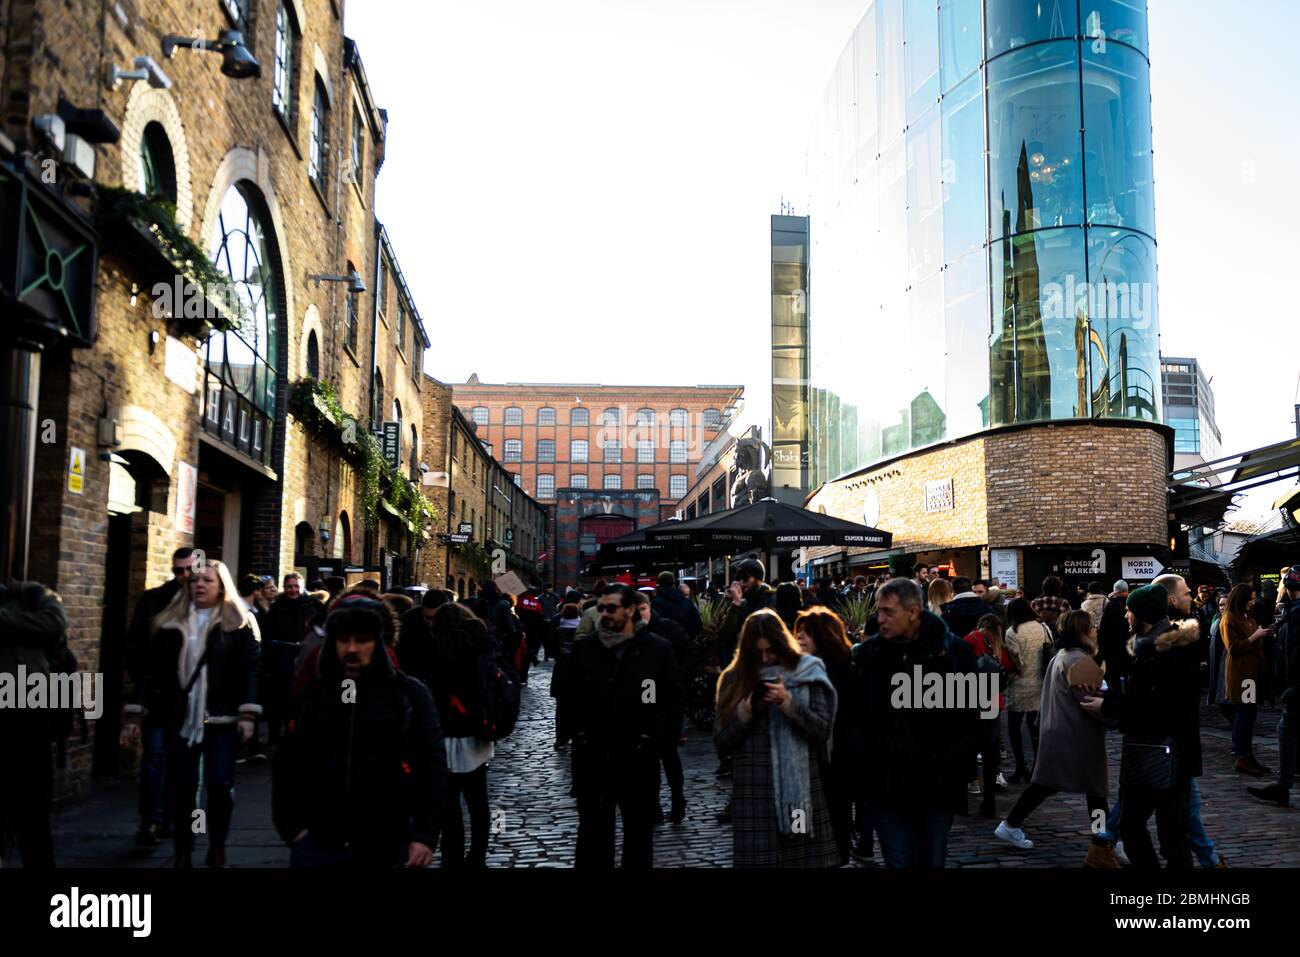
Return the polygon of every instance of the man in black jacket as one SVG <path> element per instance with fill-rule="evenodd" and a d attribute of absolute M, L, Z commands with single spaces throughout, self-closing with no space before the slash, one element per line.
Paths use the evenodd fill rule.
<path fill-rule="evenodd" d="M 939 707 L 933 707 L 912 687 L 920 679 L 922 689 L 937 676 L 942 688 L 953 688 L 975 675 L 976 663 L 972 647 L 949 632 L 942 619 L 925 610 L 920 588 L 914 581 L 898 578 L 881 585 L 877 593 L 880 633 L 864 642 L 855 658 L 865 689 L 865 743 L 870 819 L 878 834 L 887 867 L 943 868 L 954 813 L 966 811 L 966 784 L 975 776 L 980 716 L 978 702 L 949 700 L 946 689 Z"/>
<path fill-rule="evenodd" d="M 681 678 L 671 645 L 638 619 L 637 596 L 631 588 L 619 584 L 605 587 L 598 600 L 600 618 L 597 632 L 574 641 L 568 686 L 573 712 L 573 773 L 579 816 L 575 866 L 610 869 L 614 864 L 615 808 L 621 812 L 624 834 L 622 865 L 626 868 L 650 868 L 653 861 L 653 825 L 659 787 L 660 754 L 678 739 L 684 707 Z"/>
<path fill-rule="evenodd" d="M 688 637 L 693 638 L 701 632 L 702 628 L 701 618 L 697 606 L 678 588 L 674 574 L 670 571 L 664 571 L 658 575 L 656 592 L 652 602 L 654 615 L 673 621 L 682 628 Z"/>
<path fill-rule="evenodd" d="M 958 637 L 963 638 L 977 628 L 979 620 L 986 614 L 996 614 L 995 610 L 974 592 L 971 580 L 965 577 L 959 577 L 953 580 L 954 598 L 942 607 L 942 617 L 949 630 Z"/>
<path fill-rule="evenodd" d="M 300 575 L 290 572 L 284 576 L 282 592 L 272 601 L 268 609 L 257 618 L 262 631 L 263 663 L 263 700 L 270 744 L 278 744 L 284 722 L 288 719 L 289 695 L 294 675 L 294 663 L 309 625 L 323 609 L 320 601 L 303 592 Z"/>
<path fill-rule="evenodd" d="M 274 824 L 282 838 L 292 846 L 291 867 L 427 867 L 432 860 L 447 793 L 447 767 L 444 741 L 432 695 L 420 681 L 395 671 L 384 647 L 397 622 L 384 602 L 358 594 L 344 597 L 329 614 L 320 660 L 320 674 L 302 694 L 301 710 L 275 761 L 272 799 Z"/>
<path fill-rule="evenodd" d="M 142 750 L 139 772 L 140 785 L 139 804 L 140 824 L 136 834 L 136 844 L 148 847 L 158 846 L 161 840 L 171 836 L 169 817 L 171 802 L 166 795 L 166 738 L 161 724 L 156 717 L 146 715 L 141 726 Z M 132 685 L 139 685 L 143 680 L 152 637 L 152 621 L 175 597 L 181 587 L 187 586 L 193 575 L 194 554 L 192 548 L 182 547 L 173 552 L 171 569 L 173 577 L 161 586 L 144 591 L 137 603 L 128 629 L 125 666 Z"/>
<path fill-rule="evenodd" d="M 1248 787 L 1247 791 L 1256 798 L 1283 806 L 1289 806 L 1289 795 L 1294 783 L 1300 748 L 1300 564 L 1291 567 L 1282 581 L 1281 586 L 1286 596 L 1284 620 L 1277 628 L 1277 650 L 1275 656 L 1275 677 L 1281 712 L 1277 727 L 1279 750 L 1279 763 L 1275 783 L 1260 787 Z"/>
<path fill-rule="evenodd" d="M 636 595 L 640 620 L 648 626 L 650 633 L 667 640 L 672 647 L 679 672 L 683 681 L 683 689 L 693 646 L 690 635 L 673 619 L 658 614 L 646 592 L 638 591 Z M 684 739 L 679 737 L 665 746 L 660 756 L 671 795 L 671 808 L 668 819 L 673 823 L 679 823 L 685 819 L 686 805 L 684 794 L 684 774 L 677 748 Z M 664 817 L 656 799 L 655 822 L 661 823 Z"/>

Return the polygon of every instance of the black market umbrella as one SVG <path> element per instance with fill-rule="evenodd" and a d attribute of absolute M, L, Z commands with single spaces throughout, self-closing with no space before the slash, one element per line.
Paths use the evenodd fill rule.
<path fill-rule="evenodd" d="M 767 498 L 747 506 L 711 514 L 687 521 L 654 525 L 643 530 L 647 544 L 703 549 L 708 555 L 732 554 L 760 547 L 768 551 L 821 546 L 859 547 L 886 549 L 892 547 L 892 533 L 822 514 Z"/>
<path fill-rule="evenodd" d="M 684 523 L 676 518 L 663 522 L 637 529 L 630 533 L 601 544 L 595 560 L 604 568 L 631 566 L 640 567 L 706 558 L 704 551 L 698 547 L 688 544 L 649 542 L 646 535 L 651 531 L 679 526 Z"/>

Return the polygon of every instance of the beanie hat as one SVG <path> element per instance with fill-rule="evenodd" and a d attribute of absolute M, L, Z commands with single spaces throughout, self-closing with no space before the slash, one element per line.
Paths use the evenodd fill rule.
<path fill-rule="evenodd" d="M 1150 584 L 1131 591 L 1125 605 L 1141 621 L 1148 624 L 1153 624 L 1167 617 L 1169 608 L 1169 594 L 1162 585 Z"/>
<path fill-rule="evenodd" d="M 1289 591 L 1300 590 L 1300 565 L 1295 565 L 1289 569 L 1283 581 L 1283 588 Z"/>
<path fill-rule="evenodd" d="M 354 593 L 340 598 L 330 611 L 325 622 L 326 639 L 333 640 L 345 635 L 360 634 L 373 636 L 377 639 L 388 639 L 388 620 L 385 607 L 381 601 L 364 594 Z"/>
<path fill-rule="evenodd" d="M 660 587 L 666 588 L 670 588 L 674 586 L 676 580 L 674 574 L 670 571 L 665 570 L 659 573 L 657 577 L 657 582 Z"/>
<path fill-rule="evenodd" d="M 765 568 L 763 562 L 755 558 L 748 558 L 740 562 L 736 569 L 736 577 L 742 580 L 752 577 L 757 578 L 761 580 L 765 579 Z"/>

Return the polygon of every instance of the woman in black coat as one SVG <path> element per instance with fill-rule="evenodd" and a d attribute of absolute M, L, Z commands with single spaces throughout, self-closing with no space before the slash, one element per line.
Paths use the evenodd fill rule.
<path fill-rule="evenodd" d="M 261 664 L 259 627 L 239 595 L 226 565 L 212 559 L 196 570 L 193 578 L 152 622 L 153 636 L 142 681 L 136 691 L 136 700 L 125 707 L 127 720 L 122 733 L 124 743 L 133 744 L 138 737 L 140 718 L 146 713 L 163 726 L 167 741 L 166 779 L 173 806 L 176 868 L 190 868 L 194 835 L 200 758 L 204 768 L 204 789 L 207 794 L 206 825 L 210 846 L 206 861 L 210 867 L 225 867 L 225 843 L 233 810 L 234 771 L 240 744 L 253 737 L 262 707 L 258 702 Z"/>

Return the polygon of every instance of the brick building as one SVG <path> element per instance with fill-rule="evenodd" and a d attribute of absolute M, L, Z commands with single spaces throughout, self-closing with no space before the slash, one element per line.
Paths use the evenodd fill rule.
<path fill-rule="evenodd" d="M 432 469 L 424 474 L 425 491 L 436 508 L 435 534 L 420 552 L 419 578 L 433 587 L 446 587 L 463 597 L 491 575 L 491 552 L 499 546 L 505 554 L 507 567 L 516 570 L 526 583 L 545 570 L 549 515 L 547 508 L 515 485 L 514 474 L 495 460 L 478 436 L 478 428 L 454 405 L 452 388 L 425 374 L 423 423 L 426 460 Z M 449 537 L 468 534 L 466 542 Z"/>
<path fill-rule="evenodd" d="M 556 537 L 553 544 L 556 580 L 567 584 L 579 573 L 601 543 L 633 529 L 644 515 L 646 501 L 656 501 L 656 521 L 671 516 L 690 485 L 694 471 L 706 448 L 724 431 L 738 409 L 744 392 L 742 386 L 630 386 L 585 384 L 481 383 L 476 375 L 453 387 L 455 403 L 478 428 L 478 434 L 526 492 L 551 506 Z M 600 514 L 582 514 L 572 526 L 562 521 L 557 505 L 569 490 L 607 492 L 611 496 L 570 496 L 575 501 L 601 500 Z M 612 493 L 632 491 L 656 495 L 620 496 Z"/>
<path fill-rule="evenodd" d="M 125 0 L 108 6 L 83 0 L 10 0 L 0 61 L 0 158 L 20 169 L 54 171 L 46 192 L 98 232 L 95 321 L 81 343 L 48 347 L 41 360 L 38 419 L 53 426 L 37 446 L 27 575 L 57 589 L 66 603 L 73 649 L 86 670 L 105 672 L 108 701 L 89 745 L 72 749 L 61 792 L 84 788 L 91 771 L 114 773 L 125 623 L 139 593 L 170 578 L 170 552 L 180 545 L 195 545 L 236 572 L 371 575 L 392 584 L 411 578 L 424 522 L 417 487 L 423 407 L 421 361 L 429 340 L 374 206 L 374 180 L 384 160 L 387 115 L 374 104 L 358 50 L 342 33 L 342 4 L 333 0 Z M 222 71 L 228 56 L 183 47 L 165 58 L 164 37 L 217 36 L 237 29 L 261 74 L 237 78 Z M 133 77 L 110 83 L 113 67 L 127 70 L 144 55 L 166 74 L 170 87 Z M 383 465 L 373 436 L 386 422 L 395 425 Z"/>

